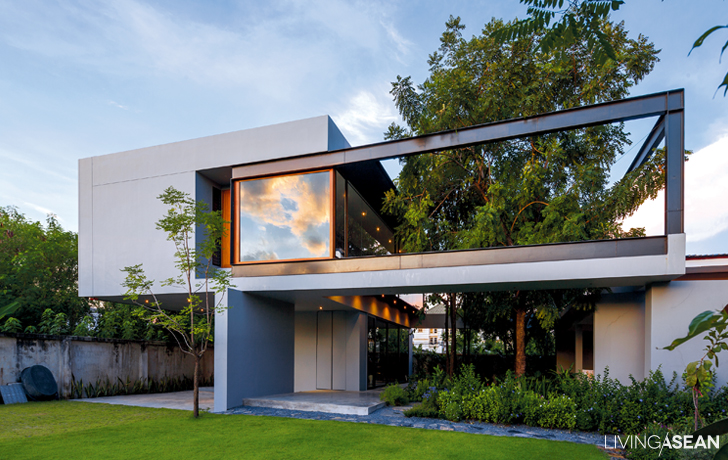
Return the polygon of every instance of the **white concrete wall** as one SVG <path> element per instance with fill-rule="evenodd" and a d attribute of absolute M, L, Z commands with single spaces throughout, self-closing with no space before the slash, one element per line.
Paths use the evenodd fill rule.
<path fill-rule="evenodd" d="M 703 355 L 707 342 L 699 337 L 681 345 L 673 351 L 663 350 L 675 339 L 687 335 L 689 324 L 696 315 L 704 311 L 722 309 L 728 302 L 728 280 L 693 280 L 689 281 L 674 281 L 664 284 L 654 285 L 647 291 L 646 310 L 647 326 L 645 330 L 645 369 L 655 369 L 660 365 L 668 381 L 674 371 L 681 375 L 688 363 L 699 360 Z M 717 370 L 717 385 L 721 386 L 728 383 L 728 352 L 723 351 L 719 356 L 723 364 Z"/>
<path fill-rule="evenodd" d="M 123 294 L 125 290 L 121 285 L 126 275 L 120 271 L 124 267 L 142 263 L 148 277 L 157 281 L 166 279 L 176 275 L 173 259 L 174 245 L 167 237 L 164 232 L 156 228 L 156 222 L 166 213 L 167 207 L 156 198 L 168 187 L 172 186 L 181 191 L 189 193 L 194 197 L 196 173 L 192 172 L 157 177 L 96 185 L 93 192 L 92 269 L 92 286 L 79 286 L 79 295 L 96 297 L 111 296 Z M 156 293 L 171 292 L 169 287 L 162 289 L 157 282 Z M 79 250 L 82 243 L 86 243 L 79 234 Z M 79 265 L 79 273 L 83 269 Z"/>
<path fill-rule="evenodd" d="M 644 379 L 644 351 L 645 337 L 644 292 L 631 292 L 633 293 L 610 294 L 604 295 L 594 315 L 594 374 L 602 374 L 608 365 L 610 377 L 616 378 L 622 383 L 628 385 L 630 375 L 639 380 Z"/>
<path fill-rule="evenodd" d="M 343 148 L 349 145 L 327 115 L 314 118 L 118 153 L 79 160 L 79 295 L 91 297 L 119 296 L 125 292 L 121 285 L 124 276 L 119 270 L 126 266 L 142 263 L 149 277 L 158 281 L 175 275 L 172 260 L 173 246 L 155 224 L 165 213 L 165 206 L 156 198 L 169 185 L 197 197 L 198 171 Z M 157 293 L 171 293 L 175 292 L 157 286 Z"/>

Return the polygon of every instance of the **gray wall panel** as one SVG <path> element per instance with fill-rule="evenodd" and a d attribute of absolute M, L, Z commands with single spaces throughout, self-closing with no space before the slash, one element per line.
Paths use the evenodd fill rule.
<path fill-rule="evenodd" d="M 292 304 L 270 299 L 265 299 L 230 289 L 228 301 L 231 308 L 224 313 L 226 320 L 216 323 L 216 345 L 219 338 L 226 346 L 226 353 L 216 354 L 216 385 L 215 404 L 216 410 L 224 404 L 228 408 L 241 405 L 243 398 L 293 392 L 294 383 L 294 308 Z M 217 385 L 217 378 L 225 376 L 225 387 Z M 218 390 L 223 401 L 218 405 Z"/>
<path fill-rule="evenodd" d="M 366 390 L 367 361 L 367 314 L 352 312 L 347 315 L 346 371 L 346 391 L 362 391 Z"/>

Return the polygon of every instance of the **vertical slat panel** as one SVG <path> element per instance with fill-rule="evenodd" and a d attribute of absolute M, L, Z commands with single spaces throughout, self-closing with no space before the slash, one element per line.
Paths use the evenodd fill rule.
<path fill-rule="evenodd" d="M 333 314 L 332 359 L 332 389 L 337 390 L 346 390 L 346 357 L 347 335 L 347 312 L 343 311 L 334 311 Z"/>
<path fill-rule="evenodd" d="M 316 358 L 317 389 L 332 389 L 332 312 L 326 311 L 322 311 L 317 313 L 317 339 Z"/>

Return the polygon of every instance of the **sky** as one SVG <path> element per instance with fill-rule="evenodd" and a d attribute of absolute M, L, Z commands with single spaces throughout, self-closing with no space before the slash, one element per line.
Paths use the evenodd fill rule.
<path fill-rule="evenodd" d="M 380 141 L 388 124 L 400 120 L 388 91 L 397 75 L 410 76 L 418 84 L 428 76 L 427 56 L 436 50 L 449 15 L 462 17 L 465 38 L 478 33 L 491 18 L 525 18 L 526 7 L 516 0 L 444 1 L 253 1 L 129 0 L 0 0 L 0 205 L 14 205 L 30 219 L 44 220 L 47 213 L 55 214 L 66 229 L 78 230 L 77 159 L 322 115 L 329 114 L 353 146 Z M 728 173 L 728 100 L 715 90 L 728 69 L 728 56 L 720 63 L 719 54 L 728 32 L 719 32 L 688 56 L 693 41 L 710 27 L 728 22 L 728 1 L 628 0 L 613 18 L 623 21 L 632 38 L 644 33 L 661 51 L 655 70 L 631 92 L 632 96 L 685 87 L 686 94 L 686 147 L 695 151 L 686 168 L 686 223 L 689 253 L 728 253 L 728 207 L 724 203 Z M 661 206 L 646 204 L 629 222 L 660 234 Z M 636 122 L 629 125 L 634 140 L 640 140 L 652 126 Z M 636 147 L 615 166 L 615 174 L 628 166 Z M 396 165 L 388 164 L 388 170 L 396 172 Z"/>

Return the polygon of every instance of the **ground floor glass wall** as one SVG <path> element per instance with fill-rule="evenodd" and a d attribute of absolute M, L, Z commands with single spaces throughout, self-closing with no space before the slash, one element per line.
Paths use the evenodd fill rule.
<path fill-rule="evenodd" d="M 367 388 L 369 389 L 383 386 L 387 384 L 396 382 L 403 383 L 407 381 L 408 375 L 409 353 L 409 329 L 371 316 L 368 319 L 367 379 Z"/>

